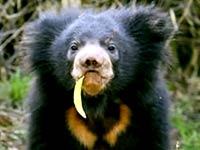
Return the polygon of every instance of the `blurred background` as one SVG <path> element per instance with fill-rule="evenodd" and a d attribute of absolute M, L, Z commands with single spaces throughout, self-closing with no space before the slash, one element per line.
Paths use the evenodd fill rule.
<path fill-rule="evenodd" d="M 20 49 L 20 45 L 19 45 L 24 26 L 29 22 L 38 17 L 39 12 L 49 9 L 56 9 L 60 10 L 63 7 L 79 7 L 94 8 L 98 10 L 103 10 L 111 7 L 115 8 L 127 5 L 144 4 L 144 5 L 153 4 L 160 7 L 169 13 L 174 26 L 177 31 L 174 37 L 170 43 L 170 50 L 173 58 L 166 75 L 168 89 L 171 91 L 172 99 L 170 110 L 171 132 L 172 146 L 172 150 L 200 150 L 200 0 L 116 0 L 0 0 L 0 150 L 24 150 L 24 146 L 26 134 L 26 121 L 27 115 L 24 110 L 24 98 L 30 86 L 32 78 L 32 74 L 26 72 L 28 64 L 23 62 L 26 53 Z"/>

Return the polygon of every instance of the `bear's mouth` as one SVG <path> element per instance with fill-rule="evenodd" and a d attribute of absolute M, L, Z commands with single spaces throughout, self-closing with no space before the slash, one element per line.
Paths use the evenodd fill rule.
<path fill-rule="evenodd" d="M 77 111 L 83 118 L 85 118 L 87 117 L 85 112 L 83 108 L 82 102 L 82 98 L 81 94 L 82 92 L 87 95 L 91 96 L 95 96 L 99 94 L 102 89 L 103 89 L 104 83 L 105 82 L 102 77 L 98 72 L 94 71 L 86 71 L 83 76 L 79 78 L 76 82 L 74 90 L 74 104 Z"/>
<path fill-rule="evenodd" d="M 105 81 L 108 80 L 104 77 L 98 72 L 93 70 L 90 70 L 84 73 L 84 78 L 82 88 L 85 93 L 90 96 L 95 96 L 99 94 L 105 86 Z"/>

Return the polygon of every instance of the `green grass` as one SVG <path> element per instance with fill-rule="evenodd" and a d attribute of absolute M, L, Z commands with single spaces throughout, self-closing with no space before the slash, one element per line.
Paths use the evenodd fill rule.
<path fill-rule="evenodd" d="M 28 90 L 31 79 L 31 77 L 29 76 L 23 76 L 20 71 L 19 68 L 15 73 L 11 74 L 10 79 L 6 81 L 2 82 L 0 82 L 0 99 L 10 100 L 13 105 L 19 104 L 23 101 L 24 97 L 26 94 Z"/>
<path fill-rule="evenodd" d="M 180 147 L 176 149 L 178 150 L 200 150 L 200 121 L 197 117 L 196 119 L 190 116 L 197 114 L 194 111 L 195 106 L 198 102 L 197 100 L 193 99 L 190 97 L 184 95 L 182 99 L 180 100 L 176 100 L 176 102 L 177 103 L 173 104 L 172 113 L 171 111 L 172 124 L 177 128 L 180 135 L 179 139 Z"/>

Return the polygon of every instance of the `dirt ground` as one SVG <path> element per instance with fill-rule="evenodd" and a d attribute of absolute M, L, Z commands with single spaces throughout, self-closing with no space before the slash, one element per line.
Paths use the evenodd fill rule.
<path fill-rule="evenodd" d="M 3 102 L 3 100 L 0 100 L 0 150 L 25 150 L 26 128 L 27 129 L 26 125 L 27 119 L 26 120 L 27 116 L 25 115 L 25 111 L 21 108 L 23 107 L 19 107 L 15 109 L 10 107 L 10 105 L 6 103 Z"/>

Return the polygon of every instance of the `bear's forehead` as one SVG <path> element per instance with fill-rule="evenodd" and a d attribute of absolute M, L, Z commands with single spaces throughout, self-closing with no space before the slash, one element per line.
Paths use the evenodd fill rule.
<path fill-rule="evenodd" d="M 119 30 L 119 26 L 117 24 L 112 18 L 108 16 L 92 15 L 82 14 L 84 15 L 80 15 L 79 18 L 72 23 L 71 28 L 70 30 L 73 31 L 74 34 L 73 35 L 77 38 L 82 38 L 80 39 L 87 38 L 100 39 L 109 38 L 116 34 Z"/>

